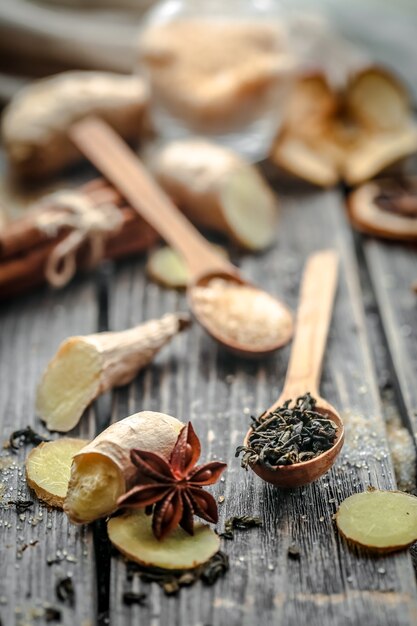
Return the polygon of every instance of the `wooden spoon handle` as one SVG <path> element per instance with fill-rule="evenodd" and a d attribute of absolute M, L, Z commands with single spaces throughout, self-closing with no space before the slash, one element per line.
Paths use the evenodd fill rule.
<path fill-rule="evenodd" d="M 184 257 L 193 279 L 210 272 L 224 271 L 236 273 L 236 269 L 213 251 L 210 245 L 171 201 L 152 178 L 138 158 L 122 139 L 118 136 L 108 124 L 97 118 L 90 117 L 73 125 L 69 132 L 70 138 L 81 151 L 122 194 L 135 210 L 171 245 Z"/>
<path fill-rule="evenodd" d="M 308 392 L 317 397 L 323 359 L 332 313 L 333 305 L 337 282 L 338 264 L 338 254 L 332 250 L 325 250 L 314 254 L 308 259 L 304 272 L 301 289 L 300 302 L 297 315 L 295 335 L 292 347 L 289 365 L 283 391 L 274 407 L 279 406 L 286 399 L 293 399 Z"/>

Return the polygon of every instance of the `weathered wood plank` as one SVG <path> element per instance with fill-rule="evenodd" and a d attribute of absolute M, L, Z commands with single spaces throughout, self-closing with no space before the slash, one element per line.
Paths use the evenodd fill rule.
<path fill-rule="evenodd" d="M 295 308 L 302 267 L 309 252 L 330 245 L 341 254 L 341 276 L 323 375 L 322 393 L 339 410 L 346 422 L 347 440 L 343 453 L 334 469 L 314 485 L 291 491 L 278 490 L 261 482 L 252 472 L 244 473 L 234 455 L 234 449 L 242 440 L 247 427 L 249 413 L 259 413 L 277 397 L 281 388 L 288 358 L 288 348 L 264 362 L 246 362 L 225 354 L 195 325 L 190 332 L 177 338 L 129 388 L 116 394 L 113 420 L 144 408 L 164 411 L 193 422 L 203 442 L 204 457 L 224 459 L 230 463 L 226 478 L 213 489 L 216 496 L 225 495 L 225 502 L 220 505 L 221 527 L 227 517 L 244 513 L 261 514 L 265 527 L 236 535 L 235 541 L 223 545 L 231 560 L 231 572 L 213 588 L 196 587 L 182 590 L 178 599 L 166 598 L 159 589 L 127 580 L 125 563 L 119 556 L 112 559 L 111 622 L 123 626 L 146 622 L 154 625 L 247 624 L 298 626 L 307 620 L 314 626 L 366 624 L 373 626 L 407 626 L 417 621 L 417 591 L 410 558 L 406 553 L 384 557 L 374 558 L 349 548 L 333 528 L 332 516 L 341 500 L 370 484 L 382 487 L 394 487 L 394 481 L 375 377 L 369 350 L 352 239 L 338 195 L 330 193 L 312 195 L 284 202 L 278 245 L 264 256 L 243 258 L 242 268 L 247 276 L 271 292 L 281 295 Z M 119 329 L 169 310 L 185 307 L 184 297 L 149 284 L 144 277 L 143 262 L 123 266 L 117 273 L 112 295 L 111 327 Z M 147 608 L 122 605 L 122 592 L 131 588 L 149 593 Z M 289 560 L 287 550 L 294 541 L 298 544 L 301 554 L 300 561 Z"/>
<path fill-rule="evenodd" d="M 3 626 L 47 623 L 43 610 L 47 605 L 61 610 L 61 624 L 86 626 L 95 623 L 95 566 L 90 532 L 85 528 L 72 526 L 63 513 L 40 504 L 27 487 L 24 476 L 24 460 L 29 446 L 12 456 L 7 449 L 0 454 L 0 485 L 2 489 L 0 504 L 1 575 L 0 580 L 0 614 Z M 2 436 L 5 441 L 13 431 L 28 425 L 47 436 L 47 431 L 35 416 L 34 403 L 36 385 L 43 369 L 61 341 L 69 335 L 95 331 L 97 315 L 94 285 L 90 279 L 76 283 L 62 292 L 55 293 L 44 291 L 3 306 L 0 312 L 0 420 Z M 74 608 L 58 600 L 55 591 L 55 583 L 68 575 L 72 576 L 76 596 Z M 73 432 L 74 436 L 91 437 L 94 433 L 94 420 L 91 412 Z M 7 505 L 8 501 L 33 499 L 34 504 L 26 513 L 19 515 L 13 506 Z M 47 559 L 63 558 L 60 562 L 48 566 Z"/>
<path fill-rule="evenodd" d="M 395 382 L 401 397 L 404 417 L 417 443 L 417 388 L 415 383 L 417 376 L 417 295 L 411 289 L 412 284 L 417 281 L 417 248 L 410 246 L 390 243 L 364 238 L 363 242 L 364 252 L 377 302 L 379 306 L 379 311 L 394 370 Z"/>

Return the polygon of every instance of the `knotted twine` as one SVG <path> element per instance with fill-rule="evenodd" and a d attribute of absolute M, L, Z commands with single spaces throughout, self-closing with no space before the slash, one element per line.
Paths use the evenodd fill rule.
<path fill-rule="evenodd" d="M 83 244 L 88 243 L 88 267 L 95 267 L 103 258 L 105 251 L 105 243 L 109 236 L 119 231 L 123 222 L 123 217 L 117 206 L 111 203 L 96 204 L 84 193 L 74 190 L 61 190 L 44 197 L 37 205 L 37 209 L 51 209 L 41 211 L 36 220 L 36 227 L 49 237 L 56 237 L 62 228 L 68 228 L 72 231 L 54 247 L 47 260 L 45 268 L 45 278 L 51 286 L 58 288 L 67 284 L 74 276 L 77 268 L 76 257 L 78 251 Z"/>

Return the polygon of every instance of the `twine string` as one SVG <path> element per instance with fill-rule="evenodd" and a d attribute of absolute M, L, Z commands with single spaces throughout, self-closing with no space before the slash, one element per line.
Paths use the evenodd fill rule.
<path fill-rule="evenodd" d="M 36 227 L 50 237 L 56 237 L 62 228 L 70 228 L 69 234 L 54 247 L 47 260 L 45 268 L 45 277 L 50 285 L 57 288 L 65 285 L 74 277 L 77 267 L 77 253 L 83 244 L 88 243 L 88 267 L 96 267 L 104 257 L 106 241 L 110 235 L 120 230 L 123 221 L 121 212 L 114 204 L 108 203 L 97 205 L 87 195 L 75 190 L 62 190 L 48 195 L 39 203 L 37 208 L 50 210 L 41 210 L 36 220 Z"/>

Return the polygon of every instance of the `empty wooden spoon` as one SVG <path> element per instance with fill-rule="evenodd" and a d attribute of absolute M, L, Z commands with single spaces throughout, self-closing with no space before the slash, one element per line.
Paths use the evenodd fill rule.
<path fill-rule="evenodd" d="M 190 306 L 201 325 L 220 343 L 232 351 L 245 356 L 262 356 L 280 348 L 289 342 L 293 333 L 293 321 L 291 312 L 283 303 L 246 281 L 239 273 L 237 268 L 214 252 L 212 247 L 170 200 L 148 173 L 137 157 L 117 134 L 104 122 L 95 118 L 90 118 L 74 124 L 70 130 L 70 137 L 78 147 L 150 225 L 174 248 L 183 256 L 188 266 L 191 278 L 187 291 Z"/>
<path fill-rule="evenodd" d="M 264 480 L 280 487 L 292 488 L 313 482 L 330 469 L 342 447 L 344 439 L 344 429 L 342 421 L 335 408 L 318 395 L 318 389 L 324 352 L 330 323 L 337 280 L 338 256 L 333 250 L 326 250 L 313 254 L 307 262 L 303 277 L 293 345 L 288 369 L 283 391 L 278 399 L 261 417 L 265 417 L 290 399 L 294 401 L 308 392 L 318 401 L 315 410 L 331 419 L 337 425 L 336 438 L 332 447 L 318 456 L 310 460 L 289 465 L 277 465 L 274 469 L 270 469 L 258 462 L 250 467 Z M 245 437 L 244 446 L 248 445 L 249 439 L 253 431 L 250 428 Z"/>

